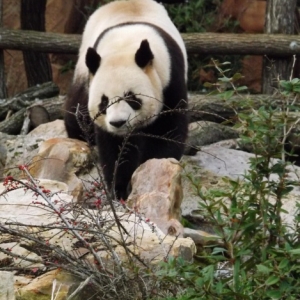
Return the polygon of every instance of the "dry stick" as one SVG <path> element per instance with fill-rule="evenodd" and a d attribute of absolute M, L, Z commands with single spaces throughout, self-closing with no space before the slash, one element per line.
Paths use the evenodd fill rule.
<path fill-rule="evenodd" d="M 287 103 L 287 107 L 285 111 L 283 112 L 284 114 L 283 134 L 282 145 L 282 161 L 285 162 L 285 154 L 284 147 L 288 136 L 291 132 L 296 126 L 300 121 L 300 118 L 299 118 L 293 123 L 289 129 L 287 129 L 287 125 L 288 117 L 290 111 L 289 107 L 294 105 L 298 97 L 297 94 L 294 98 L 294 99 L 291 104 Z M 289 80 L 292 81 L 294 68 L 296 61 L 296 57 L 294 54 L 293 59 L 293 60 L 290 78 Z"/>
<path fill-rule="evenodd" d="M 3 99 L 7 97 L 7 91 L 5 83 L 6 82 L 5 77 L 5 68 L 4 53 L 3 49 L 0 49 L 0 88 L 0 99 Z M 3 2 L 4 1 L 0 0 L 0 28 L 2 28 L 3 22 Z"/>
<path fill-rule="evenodd" d="M 101 265 L 104 270 L 104 266 L 101 259 L 100 260 L 100 256 L 98 260 L 98 255 L 96 254 L 94 250 L 89 244 L 85 242 L 84 238 L 77 234 L 78 229 L 77 228 L 75 232 L 74 230 L 74 226 L 73 228 L 70 223 L 60 213 L 55 207 L 49 199 L 43 193 L 38 187 L 34 187 L 36 188 L 38 193 L 42 196 L 60 217 L 67 226 L 67 228 L 71 230 L 79 240 L 83 242 L 93 254 L 97 259 L 97 260 Z M 115 261 L 119 267 L 122 272 L 124 271 L 122 267 L 121 266 L 121 260 L 113 249 L 108 241 L 105 236 L 102 236 L 107 246 L 111 252 Z M 34 184 L 34 180 L 27 169 L 25 167 L 25 172 Z M 124 246 L 125 250 L 127 248 Z M 119 221 L 118 219 L 115 220 Z M 125 241 L 124 244 L 125 245 Z"/>
<path fill-rule="evenodd" d="M 65 226 L 61 226 L 37 225 L 30 225 L 31 228 L 39 228 L 44 229 L 44 231 L 48 231 L 50 229 L 57 229 L 64 230 L 69 229 L 69 228 Z M 27 226 L 29 225 L 20 223 L 14 222 L 5 222 L 5 225 L 17 226 L 22 227 L 29 227 Z M 118 242 L 118 239 L 115 237 L 105 233 L 101 232 L 101 235 L 104 235 L 108 238 L 116 242 Z M 89 229 L 88 232 L 92 234 L 96 234 L 100 232 L 97 230 L 93 230 Z M 80 231 L 84 232 L 88 229 L 80 228 L 76 228 L 76 230 L 80 232 Z M 39 233 L 42 232 L 42 230 L 40 230 Z M 39 241 L 37 240 L 32 240 L 35 241 Z M 0 224 L 0 228 L 1 230 L 1 226 Z M 4 226 L 3 228 L 5 228 Z M 3 230 L 4 232 L 4 229 Z"/>
<path fill-rule="evenodd" d="M 55 278 L 52 285 L 52 289 L 51 300 L 56 300 L 57 297 L 62 285 L 62 283 L 60 284 L 57 291 L 56 292 L 55 298 L 54 295 L 56 289 L 57 281 Z"/>
<path fill-rule="evenodd" d="M 13 230 L 15 229 L 8 228 L 0 224 L 0 232 L 8 233 L 11 235 L 26 238 L 24 239 L 32 241 L 39 245 L 43 246 L 46 244 L 41 240 L 18 230 Z M 47 245 L 48 248 L 55 251 L 56 252 L 62 257 L 68 261 L 69 263 L 75 267 L 77 267 L 77 265 L 75 261 L 69 256 L 64 253 L 64 252 L 60 251 L 60 248 L 51 245 Z M 43 261 L 36 260 L 28 258 L 24 258 L 24 256 L 13 253 L 7 250 L 0 247 L 0 251 L 8 255 L 18 258 L 24 259 L 31 262 L 36 263 L 43 263 Z M 80 277 L 82 277 L 82 272 L 83 270 L 81 268 L 80 272 L 73 272 Z M 53 263 L 52 264 L 55 268 L 59 267 L 64 267 L 64 266 Z M 28 225 L 22 225 L 28 227 Z M 49 264 L 52 262 L 48 262 Z"/>
<path fill-rule="evenodd" d="M 2 252 L 7 255 L 15 258 L 19 258 L 23 260 L 25 260 L 29 262 L 36 263 L 34 264 L 39 263 L 43 263 L 43 260 L 42 259 L 40 260 L 24 257 L 25 256 L 14 253 L 13 252 L 8 250 L 1 247 L 0 248 L 0 252 Z M 2 227 L 5 229 L 0 231 L 4 232 L 2 231 L 6 232 L 9 232 L 6 228 L 2 226 L 0 224 L 0 230 Z"/>
<path fill-rule="evenodd" d="M 109 198 L 109 203 L 116 221 L 118 228 L 120 236 L 121 236 L 122 242 L 125 246 L 125 240 L 121 229 L 123 229 L 125 233 L 129 235 L 129 234 L 122 224 L 121 223 L 117 215 L 115 208 L 113 204 L 112 198 L 113 196 L 115 199 L 115 191 L 114 189 L 116 177 L 117 168 L 120 164 L 120 162 L 121 156 L 127 143 L 129 136 L 127 135 L 122 144 L 120 151 L 120 153 L 116 162 L 115 163 L 112 186 L 113 187 L 112 192 L 112 197 L 110 197 Z M 125 250 L 128 257 L 128 258 L 132 259 L 132 257 L 130 257 L 129 252 L 127 247 L 124 247 Z"/>
<path fill-rule="evenodd" d="M 107 191 L 107 189 L 105 189 L 106 194 L 107 192 L 108 197 L 108 201 L 112 210 L 116 223 L 117 224 L 120 236 L 124 245 L 126 244 L 125 241 L 121 228 L 123 229 L 125 233 L 129 235 L 129 234 L 126 229 L 121 223 L 118 216 L 117 216 L 115 208 L 112 199 L 115 198 L 115 193 L 113 188 L 112 195 L 110 195 L 110 191 Z M 124 149 L 124 147 L 127 142 L 128 138 L 123 142 L 120 152 L 120 155 L 118 156 L 118 160 L 116 161 L 114 170 L 112 186 L 115 187 L 116 169 L 120 162 L 121 155 Z M 97 170 L 100 177 L 103 183 L 105 182 L 101 174 L 101 170 L 96 163 Z M 75 115 L 76 115 L 77 121 L 80 121 L 78 117 L 79 111 L 79 104 L 78 104 Z M 93 122 L 103 113 L 101 111 L 94 117 Z M 125 251 L 129 258 L 131 257 L 128 254 L 128 248 L 124 246 Z M 81 127 L 84 127 L 80 125 L 81 129 L 85 132 L 84 128 Z"/>
<path fill-rule="evenodd" d="M 70 300 L 76 296 L 90 281 L 92 277 L 91 275 L 90 277 L 89 277 L 83 282 L 81 282 L 77 289 L 65 300 Z"/>
<path fill-rule="evenodd" d="M 130 254 L 146 267 L 148 267 L 147 266 L 143 260 L 126 246 L 126 242 L 123 235 L 121 228 L 123 229 L 126 234 L 130 235 L 127 231 L 126 229 L 120 221 L 115 209 L 113 202 L 112 197 L 114 197 L 114 192 L 112 196 L 111 197 L 107 190 L 105 183 L 104 186 L 104 190 L 108 198 L 108 202 L 110 206 L 114 216 L 114 218 L 118 227 L 119 233 L 121 237 L 122 243 L 120 243 L 124 248 L 128 257 L 128 258 L 132 259 L 131 258 Z M 80 118 L 78 117 L 80 113 L 80 108 L 78 103 L 75 114 L 78 123 L 81 129 L 85 134 L 86 132 L 84 125 L 86 124 L 82 124 Z M 105 182 L 100 169 L 97 163 L 94 164 L 97 170 L 101 182 L 103 183 Z M 106 242 L 108 248 L 112 250 L 113 255 L 115 253 L 112 249 L 108 241 L 105 238 L 105 244 Z M 99 229 L 101 229 L 99 226 L 98 221 L 94 219 L 95 223 Z M 96 115 L 95 119 L 101 115 L 101 111 Z M 116 259 L 120 259 L 117 256 Z M 113 185 L 114 187 L 114 182 Z"/>
<path fill-rule="evenodd" d="M 114 217 L 115 220 L 119 230 L 119 233 L 121 237 L 123 246 L 129 258 L 128 252 L 128 248 L 126 247 L 126 243 L 122 233 L 121 228 L 129 235 L 129 234 L 121 223 L 116 213 L 112 198 L 108 192 L 106 188 L 105 184 L 104 184 L 104 188 L 107 196 L 108 196 L 108 201 L 112 210 Z M 75 116 L 78 123 L 82 131 L 82 132 L 86 134 L 85 124 L 82 124 L 79 117 L 80 111 L 80 105 L 78 104 L 76 109 Z M 118 266 L 119 266 L 121 271 L 124 272 L 124 270 L 121 266 L 121 260 L 109 244 L 107 240 L 106 241 L 106 242 L 110 249 L 113 256 L 116 261 Z M 96 168 L 101 181 L 105 183 L 104 179 L 103 178 L 102 173 L 96 162 L 95 164 Z M 90 139 L 87 140 L 90 142 Z"/>
<path fill-rule="evenodd" d="M 79 234 L 78 233 L 76 227 L 74 228 L 55 206 L 52 202 L 35 183 L 34 179 L 31 175 L 26 167 L 24 167 L 24 171 L 31 181 L 35 186 L 34 187 L 37 193 L 42 196 L 42 197 L 49 205 L 58 215 L 61 219 L 67 226 L 68 229 L 76 236 L 79 241 L 83 242 L 86 246 L 91 252 L 103 269 L 105 271 L 105 267 L 102 261 L 102 260 L 97 254 L 94 249 L 90 245 L 90 244 L 86 242 L 84 238 Z"/>
<path fill-rule="evenodd" d="M 72 271 L 75 275 L 79 277 L 83 277 L 82 273 L 86 270 L 82 268 L 79 270 L 75 260 L 66 255 L 62 252 L 58 251 L 58 248 L 56 248 L 52 247 L 48 245 L 46 246 L 55 251 L 60 255 L 67 259 L 70 264 L 74 266 L 74 270 L 73 268 Z M 20 236 L 28 240 L 34 241 L 35 242 L 43 246 L 45 245 L 44 243 L 37 239 L 29 235 L 24 234 L 18 231 L 16 231 L 12 230 L 0 225 L 0 231 L 3 232 L 7 232 L 12 235 L 19 236 Z M 42 260 L 33 259 L 19 255 L 1 247 L 0 248 L 0 252 L 2 252 L 9 256 L 16 258 L 18 258 L 29 262 L 36 263 L 44 263 L 44 261 Z M 65 265 L 60 264 L 56 263 L 51 263 L 49 260 L 47 263 L 52 265 L 52 269 L 61 268 L 65 268 Z M 90 275 L 91 270 L 87 270 L 90 272 L 85 275 Z M 9 270 L 15 270 L 15 268 L 9 268 Z M 20 269 L 24 271 L 24 268 Z"/>

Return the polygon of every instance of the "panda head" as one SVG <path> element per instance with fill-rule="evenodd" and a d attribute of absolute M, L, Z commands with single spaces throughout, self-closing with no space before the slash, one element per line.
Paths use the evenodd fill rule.
<path fill-rule="evenodd" d="M 133 129 L 146 126 L 154 121 L 163 108 L 162 93 L 163 87 L 153 63 L 154 57 L 147 40 L 143 40 L 136 48 L 135 52 L 114 51 L 102 58 L 93 48 L 88 48 L 86 56 L 86 64 L 91 74 L 90 81 L 88 107 L 90 115 L 95 124 L 107 131 L 117 135 L 124 135 Z"/>

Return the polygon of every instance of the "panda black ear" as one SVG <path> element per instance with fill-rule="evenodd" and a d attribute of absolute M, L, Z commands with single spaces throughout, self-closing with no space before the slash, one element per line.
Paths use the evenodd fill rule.
<path fill-rule="evenodd" d="M 140 45 L 140 46 L 135 55 L 135 61 L 140 68 L 142 68 L 146 67 L 149 63 L 149 62 L 153 60 L 154 56 L 150 48 L 149 42 L 147 40 L 143 40 Z"/>
<path fill-rule="evenodd" d="M 85 61 L 88 68 L 93 75 L 95 74 L 98 69 L 100 65 L 101 59 L 100 55 L 98 54 L 94 48 L 89 47 L 86 54 L 86 59 Z"/>

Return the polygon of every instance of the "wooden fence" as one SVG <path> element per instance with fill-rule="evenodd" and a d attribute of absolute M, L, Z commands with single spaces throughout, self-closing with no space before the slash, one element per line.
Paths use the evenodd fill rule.
<path fill-rule="evenodd" d="M 208 33 L 192 33 L 190 34 L 182 34 L 182 36 L 189 54 L 199 53 L 202 54 L 228 54 L 251 55 L 270 55 L 280 57 L 295 55 L 300 55 L 300 35 L 270 34 L 244 34 Z M 19 30 L 15 30 L 0 28 L 0 49 L 25 50 L 29 50 L 48 53 L 68 53 L 73 54 L 77 53 L 80 42 L 81 35 L 71 34 L 62 34 L 46 32 Z"/>
<path fill-rule="evenodd" d="M 291 34 L 296 32 L 295 29 L 300 17 L 296 0 L 267 0 L 265 19 L 265 32 L 271 34 L 230 34 L 204 33 L 182 34 L 187 50 L 189 54 L 195 53 L 208 55 L 225 54 L 254 55 L 267 55 L 270 59 L 264 60 L 263 75 L 263 81 L 270 85 L 270 80 L 273 80 L 273 74 L 268 74 L 270 67 L 270 61 L 275 60 L 274 66 L 277 73 L 282 72 L 282 78 L 286 78 L 292 68 L 291 57 L 294 55 L 300 55 L 300 36 Z M 32 55 L 28 57 L 24 57 L 25 64 L 30 67 L 26 69 L 27 77 L 29 77 L 32 68 L 29 63 L 33 62 L 41 67 L 35 69 L 42 69 L 47 68 L 51 73 L 50 67 L 42 63 L 41 57 L 45 57 L 43 53 L 77 53 L 80 41 L 80 35 L 70 35 L 45 32 L 45 12 L 47 0 L 39 0 L 38 3 L 34 0 L 25 0 L 21 1 L 21 29 L 33 29 L 37 31 L 19 30 L 13 30 L 2 28 L 2 21 L 3 1 L 0 0 L 0 98 L 3 97 L 3 83 L 4 79 L 3 62 L 3 53 L 2 49 L 11 49 L 23 51 L 23 55 Z M 35 14 L 36 18 L 30 17 L 30 12 Z M 263 86 L 263 91 L 271 92 Z M 47 79 L 51 78 L 51 74 Z"/>

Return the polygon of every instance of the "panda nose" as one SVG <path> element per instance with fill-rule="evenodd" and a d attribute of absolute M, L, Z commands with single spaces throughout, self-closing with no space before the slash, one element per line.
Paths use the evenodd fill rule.
<path fill-rule="evenodd" d="M 119 128 L 125 124 L 127 122 L 123 120 L 120 121 L 112 121 L 108 122 L 111 123 L 109 124 L 117 128 Z"/>

